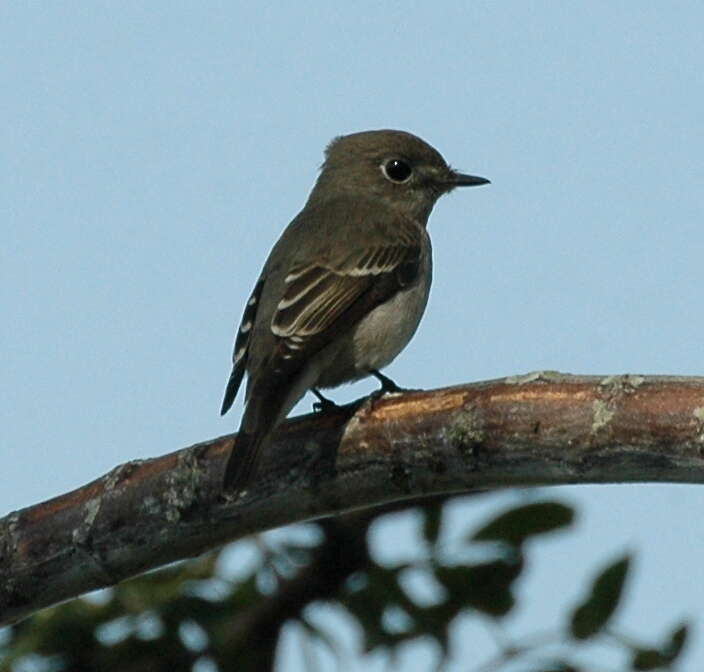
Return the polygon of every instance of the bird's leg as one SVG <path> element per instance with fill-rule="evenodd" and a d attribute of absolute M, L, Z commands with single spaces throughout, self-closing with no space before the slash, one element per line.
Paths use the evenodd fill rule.
<path fill-rule="evenodd" d="M 317 388 L 311 388 L 311 392 L 317 397 L 319 401 L 314 403 L 313 408 L 314 412 L 323 412 L 330 411 L 334 409 L 338 408 L 338 405 L 331 400 L 323 396 Z"/>
<path fill-rule="evenodd" d="M 381 384 L 381 387 L 378 393 L 382 394 L 397 392 L 402 392 L 403 388 L 399 387 L 393 380 L 386 376 L 376 369 L 370 370 L 370 374 L 377 378 Z"/>

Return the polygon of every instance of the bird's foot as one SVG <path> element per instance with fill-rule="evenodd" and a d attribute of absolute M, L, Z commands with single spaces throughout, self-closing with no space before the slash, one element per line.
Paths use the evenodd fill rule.
<path fill-rule="evenodd" d="M 371 370 L 370 374 L 377 378 L 381 384 L 380 388 L 377 392 L 378 396 L 381 396 L 387 393 L 399 393 L 405 391 L 404 388 L 399 387 L 394 381 L 377 370 Z"/>
<path fill-rule="evenodd" d="M 323 396 L 317 388 L 311 388 L 311 392 L 318 398 L 318 402 L 313 403 L 313 410 L 318 413 L 331 411 L 340 407 L 331 400 Z"/>

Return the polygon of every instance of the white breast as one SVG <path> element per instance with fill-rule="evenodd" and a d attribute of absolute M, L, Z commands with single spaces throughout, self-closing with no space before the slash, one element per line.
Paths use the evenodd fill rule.
<path fill-rule="evenodd" d="M 416 332 L 427 304 L 432 276 L 432 264 L 429 244 L 424 251 L 416 282 L 397 294 L 393 298 L 377 307 L 361 320 L 354 332 L 353 341 L 355 360 L 359 375 L 367 375 L 370 369 L 380 369 L 388 365 L 405 347 Z"/>

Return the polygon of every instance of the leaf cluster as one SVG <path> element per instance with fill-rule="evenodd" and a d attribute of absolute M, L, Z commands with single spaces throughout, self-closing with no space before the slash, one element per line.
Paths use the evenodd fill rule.
<path fill-rule="evenodd" d="M 460 617 L 471 616 L 500 630 L 518 602 L 517 587 L 535 538 L 566 530 L 573 524 L 574 510 L 561 502 L 547 501 L 528 503 L 503 512 L 462 538 L 468 560 L 447 555 L 443 532 L 445 501 L 419 507 L 423 544 L 414 560 L 388 565 L 375 560 L 367 545 L 368 529 L 379 513 L 360 515 L 316 524 L 319 531 L 313 543 L 259 541 L 258 563 L 238 580 L 227 579 L 219 569 L 218 555 L 212 554 L 122 583 L 109 591 L 102 601 L 79 599 L 41 612 L 7 630 L 0 644 L 0 672 L 21 672 L 29 661 L 36 672 L 84 671 L 177 672 L 197 669 L 261 671 L 273 669 L 276 649 L 283 624 L 296 621 L 306 639 L 320 643 L 339 656 L 339 647 L 332 632 L 311 615 L 309 606 L 324 601 L 342 607 L 362 631 L 364 650 L 386 653 L 391 661 L 405 643 L 422 637 L 437 643 L 439 668 L 451 653 L 451 632 Z M 488 672 L 520 663 L 528 670 L 580 671 L 590 667 L 582 661 L 581 648 L 599 639 L 621 648 L 630 670 L 671 669 L 682 653 L 687 638 L 687 625 L 678 625 L 662 643 L 636 644 L 616 632 L 613 623 L 623 595 L 632 559 L 624 555 L 599 570 L 580 601 L 566 611 L 565 622 L 549 637 L 512 641 L 505 635 L 491 659 L 478 669 Z M 409 576 L 415 573 L 434 587 L 434 599 L 422 598 L 410 587 Z"/>

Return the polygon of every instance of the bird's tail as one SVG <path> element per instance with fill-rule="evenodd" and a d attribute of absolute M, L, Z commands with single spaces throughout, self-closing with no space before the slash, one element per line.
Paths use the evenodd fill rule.
<path fill-rule="evenodd" d="M 287 400 L 287 387 L 282 385 L 272 389 L 254 390 L 247 403 L 237 436 L 226 466 L 223 486 L 225 490 L 237 492 L 244 490 L 251 482 L 256 473 L 262 455 L 271 442 L 271 437 L 277 425 L 287 414 L 295 401 Z"/>
<path fill-rule="evenodd" d="M 244 431 L 239 431 L 234 446 L 229 456 L 226 467 L 223 486 L 226 491 L 239 492 L 245 489 L 251 483 L 259 465 L 263 447 L 269 444 L 270 431 L 262 431 L 251 433 Z"/>

